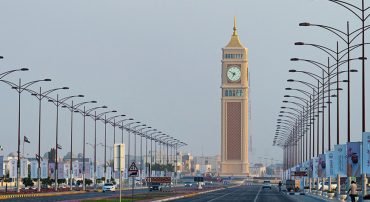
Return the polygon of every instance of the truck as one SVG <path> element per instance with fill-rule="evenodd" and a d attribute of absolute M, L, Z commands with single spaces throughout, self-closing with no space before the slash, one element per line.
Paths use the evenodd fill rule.
<path fill-rule="evenodd" d="M 285 185 L 288 192 L 295 191 L 296 188 L 297 190 L 297 187 L 299 191 L 300 187 L 300 181 L 298 180 L 286 180 L 286 181 Z"/>

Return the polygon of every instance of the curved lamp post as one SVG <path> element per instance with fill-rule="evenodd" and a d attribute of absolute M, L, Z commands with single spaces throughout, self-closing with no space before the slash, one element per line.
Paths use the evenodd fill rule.
<path fill-rule="evenodd" d="M 42 91 L 41 86 L 39 89 L 39 93 L 32 93 L 31 95 L 35 96 L 39 101 L 39 113 L 38 120 L 39 118 L 38 129 L 39 129 L 38 132 L 38 153 L 36 156 L 36 158 L 38 162 L 38 176 L 37 189 L 39 193 L 41 190 L 41 148 L 41 108 L 42 100 L 51 93 L 58 90 L 66 90 L 70 88 L 68 87 L 64 87 L 51 89 L 43 92 Z"/>
<path fill-rule="evenodd" d="M 22 84 L 21 79 L 19 79 L 19 81 L 18 85 L 14 83 L 4 80 L 0 80 L 1 81 L 13 87 L 11 88 L 14 89 L 17 91 L 18 95 L 18 140 L 17 145 L 18 143 L 17 158 L 17 183 L 16 181 L 17 187 L 17 192 L 19 192 L 20 186 L 19 187 L 20 181 L 20 140 L 21 120 L 21 93 L 29 87 L 34 84 L 39 82 L 46 81 L 51 81 L 51 79 L 47 79 L 37 80 L 29 82 Z M 20 70 L 23 71 L 27 71 L 28 69 L 26 70 Z M 6 72 L 3 76 L 7 75 Z"/>
<path fill-rule="evenodd" d="M 55 100 L 51 99 L 47 100 L 52 103 L 56 106 L 56 136 L 55 155 L 55 167 L 54 171 L 55 171 L 54 175 L 55 183 L 55 191 L 57 191 L 58 187 L 58 181 L 57 183 L 58 177 L 58 147 L 59 149 L 58 141 L 59 123 L 59 106 L 69 99 L 77 97 L 84 97 L 84 95 L 77 95 L 69 96 L 59 99 L 59 94 L 57 94 L 57 99 Z"/>

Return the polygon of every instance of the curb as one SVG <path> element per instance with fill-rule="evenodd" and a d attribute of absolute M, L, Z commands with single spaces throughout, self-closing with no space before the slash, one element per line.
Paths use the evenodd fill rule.
<path fill-rule="evenodd" d="M 301 192 L 288 192 L 287 195 L 307 195 L 305 193 Z"/>
<path fill-rule="evenodd" d="M 311 194 L 306 194 L 306 196 L 320 200 L 328 202 L 339 202 L 341 201 L 336 198 L 330 199 L 329 199 L 325 197 L 315 195 Z"/>
<path fill-rule="evenodd" d="M 182 199 L 191 197 L 204 194 L 213 192 L 223 190 L 228 188 L 232 188 L 237 187 L 242 185 L 233 185 L 235 186 L 231 186 L 226 188 L 220 188 L 212 190 L 210 190 L 202 192 L 197 192 L 184 195 L 173 197 L 162 199 L 156 200 L 152 202 L 162 202 L 174 200 L 178 199 Z"/>
<path fill-rule="evenodd" d="M 50 193 L 46 193 L 28 194 L 20 194 L 4 195 L 0 195 L 0 200 L 2 200 L 12 198 L 21 198 L 38 197 L 56 196 L 64 195 L 68 195 L 79 194 L 86 193 L 86 191 L 79 191 L 77 192 L 64 192 Z"/>

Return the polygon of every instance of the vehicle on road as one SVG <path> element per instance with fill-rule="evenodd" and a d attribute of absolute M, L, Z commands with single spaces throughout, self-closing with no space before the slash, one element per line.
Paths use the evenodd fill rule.
<path fill-rule="evenodd" d="M 158 190 L 158 191 L 162 191 L 162 188 L 161 183 L 160 183 L 153 182 L 148 184 L 149 186 L 149 191 Z"/>
<path fill-rule="evenodd" d="M 272 186 L 271 188 L 271 184 L 270 181 L 266 180 L 263 182 L 262 189 L 269 188 L 271 191 Z"/>
<path fill-rule="evenodd" d="M 109 191 L 115 192 L 115 186 L 111 183 L 105 183 L 102 188 L 103 193 L 104 192 Z"/>
<path fill-rule="evenodd" d="M 184 186 L 187 187 L 193 187 L 196 183 L 195 182 L 187 181 L 185 183 L 184 181 Z"/>
<path fill-rule="evenodd" d="M 300 185 L 300 181 L 298 180 L 286 180 L 285 184 L 286 186 L 287 191 L 289 192 L 294 191 L 298 189 L 299 191 Z"/>

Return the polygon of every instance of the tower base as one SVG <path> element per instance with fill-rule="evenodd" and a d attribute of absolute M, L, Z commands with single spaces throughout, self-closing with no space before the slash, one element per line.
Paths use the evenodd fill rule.
<path fill-rule="evenodd" d="M 237 162 L 226 161 L 221 163 L 221 169 L 220 176 L 249 176 L 249 163 Z"/>

